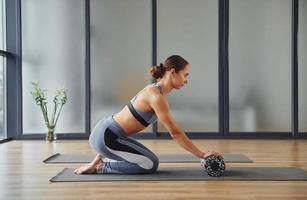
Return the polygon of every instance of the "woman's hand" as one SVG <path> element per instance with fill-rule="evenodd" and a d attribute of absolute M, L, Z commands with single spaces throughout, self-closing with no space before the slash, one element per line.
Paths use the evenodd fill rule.
<path fill-rule="evenodd" d="M 224 156 L 220 153 L 213 151 L 208 151 L 204 153 L 203 158 L 204 159 L 211 155 L 214 155 L 223 157 Z"/>

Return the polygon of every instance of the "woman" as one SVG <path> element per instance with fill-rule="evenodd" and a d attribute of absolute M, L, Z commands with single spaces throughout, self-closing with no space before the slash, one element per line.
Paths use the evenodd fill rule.
<path fill-rule="evenodd" d="M 156 155 L 147 148 L 129 136 L 141 131 L 147 126 L 159 119 L 161 123 L 165 126 L 174 140 L 185 149 L 197 157 L 201 159 L 213 154 L 222 156 L 218 152 L 210 151 L 204 152 L 195 146 L 192 142 L 178 126 L 170 113 L 169 105 L 165 94 L 169 93 L 174 89 L 181 89 L 187 82 L 187 78 L 189 74 L 190 67 L 188 61 L 177 55 L 173 55 L 166 59 L 165 63 L 158 66 L 151 67 L 151 74 L 158 82 L 148 85 L 135 96 L 120 112 L 105 119 L 100 120 L 94 128 L 91 133 L 89 140 L 92 147 L 98 154 L 92 162 L 75 170 L 75 174 L 94 173 L 104 173 L 137 174 L 154 173 L 158 167 L 159 161 Z"/>

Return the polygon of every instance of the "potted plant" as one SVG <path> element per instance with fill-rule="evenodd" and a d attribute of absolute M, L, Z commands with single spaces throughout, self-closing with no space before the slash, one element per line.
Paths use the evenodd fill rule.
<path fill-rule="evenodd" d="M 56 137 L 55 133 L 54 133 L 57 122 L 63 106 L 67 101 L 67 89 L 63 88 L 56 91 L 54 99 L 53 98 L 54 106 L 53 111 L 51 119 L 49 119 L 48 114 L 46 96 L 45 94 L 47 90 L 44 90 L 40 88 L 38 79 L 31 82 L 33 87 L 33 89 L 31 93 L 36 103 L 36 105 L 40 106 L 44 119 L 47 129 L 46 140 L 50 142 L 55 141 Z"/>

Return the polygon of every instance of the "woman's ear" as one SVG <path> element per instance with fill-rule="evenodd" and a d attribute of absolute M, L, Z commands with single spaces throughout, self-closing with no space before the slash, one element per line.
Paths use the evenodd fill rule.
<path fill-rule="evenodd" d="M 171 70 L 171 74 L 177 73 L 176 72 L 174 68 L 171 68 L 170 72 Z"/>

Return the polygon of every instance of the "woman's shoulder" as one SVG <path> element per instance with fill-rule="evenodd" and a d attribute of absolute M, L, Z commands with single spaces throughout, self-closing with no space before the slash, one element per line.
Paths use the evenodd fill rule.
<path fill-rule="evenodd" d="M 149 86 L 148 84 L 147 90 L 150 95 L 153 95 L 159 97 L 157 96 L 161 97 L 163 96 L 163 95 L 158 87 L 157 88 L 154 84 L 150 84 Z"/>
<path fill-rule="evenodd" d="M 136 97 L 140 96 L 142 100 L 149 101 L 158 101 L 162 99 L 165 99 L 164 95 L 161 92 L 154 84 L 147 84 L 142 90 L 137 93 L 134 98 L 136 99 Z"/>
<path fill-rule="evenodd" d="M 149 103 L 149 104 L 153 105 L 151 104 L 157 104 L 157 105 L 161 104 L 168 103 L 167 100 L 167 98 L 162 94 L 161 93 L 159 89 L 155 86 L 151 85 L 153 86 L 148 87 L 146 96 L 148 97 L 146 98 Z"/>

